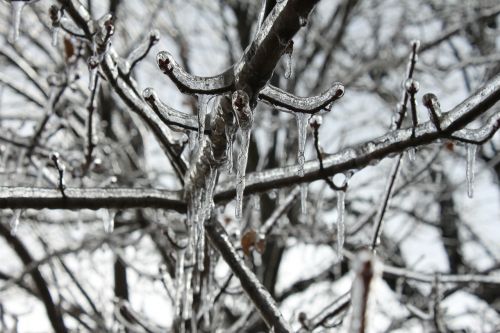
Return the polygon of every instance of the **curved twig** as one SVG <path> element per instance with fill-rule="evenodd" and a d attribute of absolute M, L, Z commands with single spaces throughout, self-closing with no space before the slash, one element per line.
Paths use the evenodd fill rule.
<path fill-rule="evenodd" d="M 310 97 L 299 97 L 278 88 L 271 85 L 267 85 L 259 92 L 259 99 L 272 105 L 284 108 L 291 111 L 303 113 L 316 113 L 327 108 L 331 103 L 343 96 L 344 92 L 344 86 L 340 83 L 334 83 L 330 89 L 319 95 Z"/>
<path fill-rule="evenodd" d="M 151 88 L 146 88 L 143 92 L 143 97 L 146 102 L 153 110 L 164 123 L 169 126 L 172 130 L 177 131 L 181 131 L 185 129 L 193 131 L 198 131 L 198 121 L 195 116 L 189 115 L 174 109 L 167 105 L 162 102 L 157 95 L 155 91 Z M 210 129 L 207 129 L 203 132 L 206 134 L 210 134 Z"/>
<path fill-rule="evenodd" d="M 491 116 L 483 126 L 477 129 L 464 129 L 460 130 L 449 136 L 449 138 L 458 141 L 472 144 L 481 145 L 488 141 L 493 137 L 500 127 L 500 113 L 496 113 Z"/>
<path fill-rule="evenodd" d="M 202 77 L 193 75 L 188 73 L 177 63 L 169 52 L 162 51 L 157 54 L 157 62 L 159 67 L 176 85 L 181 92 L 189 94 L 220 94 L 232 90 L 234 86 L 234 77 L 233 68 L 230 68 L 218 75 L 210 77 Z"/>

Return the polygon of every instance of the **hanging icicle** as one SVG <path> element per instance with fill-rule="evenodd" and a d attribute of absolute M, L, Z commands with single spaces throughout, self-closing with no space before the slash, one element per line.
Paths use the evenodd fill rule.
<path fill-rule="evenodd" d="M 235 112 L 240 131 L 241 146 L 237 161 L 236 190 L 236 210 L 235 214 L 238 221 L 242 216 L 243 194 L 245 186 L 245 177 L 251 133 L 253 122 L 253 111 L 249 105 L 249 97 L 244 91 L 238 90 L 233 93 L 232 100 L 232 107 Z"/>
<path fill-rule="evenodd" d="M 308 188 L 308 184 L 306 183 L 302 183 L 300 186 L 300 198 L 301 210 L 301 214 L 305 217 L 307 214 L 307 202 Z"/>
<path fill-rule="evenodd" d="M 226 171 L 230 174 L 232 173 L 233 169 L 234 159 L 233 154 L 234 138 L 237 128 L 233 126 L 227 126 L 226 129 L 226 135 L 227 143 L 226 154 L 227 158 L 226 165 Z"/>
<path fill-rule="evenodd" d="M 21 209 L 17 209 L 13 211 L 13 216 L 11 217 L 10 224 L 10 233 L 12 236 L 16 236 L 18 230 L 20 219 L 22 212 L 22 210 Z"/>
<path fill-rule="evenodd" d="M 174 302 L 174 313 L 175 317 L 180 317 L 182 313 L 182 306 L 181 302 L 183 293 L 185 288 L 184 284 L 185 280 L 184 281 L 185 253 L 186 252 L 185 248 L 181 248 L 176 251 L 177 255 L 175 277 L 175 286 L 176 290 Z"/>
<path fill-rule="evenodd" d="M 117 212 L 113 210 L 108 210 L 104 215 L 103 221 L 104 231 L 107 233 L 111 233 L 114 231 L 114 227 L 116 214 Z"/>
<path fill-rule="evenodd" d="M 201 148 L 202 144 L 201 144 L 205 137 L 204 135 L 205 127 L 205 121 L 207 113 L 208 108 L 208 104 L 211 96 L 202 94 L 198 96 L 198 135 L 199 145 Z"/>
<path fill-rule="evenodd" d="M 190 131 L 188 134 L 188 146 L 191 151 L 192 151 L 195 149 L 197 140 L 198 133 L 194 131 Z"/>
<path fill-rule="evenodd" d="M 290 40 L 285 50 L 285 59 L 286 63 L 285 76 L 286 79 L 290 79 L 292 77 L 293 71 L 293 44 L 294 46 L 293 40 Z"/>
<path fill-rule="evenodd" d="M 337 248 L 337 258 L 342 261 L 343 253 L 342 255 L 345 238 L 345 192 L 341 190 L 342 191 L 337 191 Z"/>
<path fill-rule="evenodd" d="M 296 113 L 297 126 L 298 130 L 298 153 L 297 157 L 299 166 L 299 176 L 304 176 L 305 153 L 305 145 L 307 137 L 307 131 L 308 115 L 304 113 Z"/>
<path fill-rule="evenodd" d="M 182 298 L 183 298 L 182 303 L 183 303 L 182 318 L 185 321 L 191 319 L 192 313 L 192 305 L 193 297 L 192 280 L 194 260 L 192 258 L 194 253 L 189 253 L 189 249 L 187 255 L 188 259 L 188 263 L 185 268 L 184 281 L 184 292 Z"/>
<path fill-rule="evenodd" d="M 57 46 L 58 39 L 58 35 L 60 28 L 61 11 L 58 6 L 54 5 L 52 5 L 49 9 L 49 16 L 51 20 L 52 24 L 51 30 L 52 36 L 52 46 Z"/>
<path fill-rule="evenodd" d="M 477 145 L 473 144 L 467 144 L 466 153 L 467 164 L 466 168 L 466 172 L 467 194 L 470 199 L 471 198 L 473 197 L 473 185 L 474 179 L 475 161 L 476 157 Z"/>
<path fill-rule="evenodd" d="M 10 32 L 9 36 L 9 40 L 12 44 L 18 40 L 21 21 L 21 17 L 24 6 L 29 2 L 20 0 L 15 0 L 17 1 L 11 1 L 11 13 L 12 23 Z"/>
<path fill-rule="evenodd" d="M 411 162 L 415 162 L 416 158 L 416 149 L 414 147 L 410 147 L 412 148 L 409 148 L 407 152 L 408 160 Z"/>
<path fill-rule="evenodd" d="M 89 73 L 89 90 L 92 91 L 96 88 L 98 71 L 99 60 L 97 56 L 92 56 L 88 59 Z"/>

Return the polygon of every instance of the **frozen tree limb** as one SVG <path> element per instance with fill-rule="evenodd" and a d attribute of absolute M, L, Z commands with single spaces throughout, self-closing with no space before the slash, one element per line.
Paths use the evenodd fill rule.
<path fill-rule="evenodd" d="M 160 38 L 160 34 L 158 30 L 151 31 L 139 45 L 139 46 L 130 53 L 125 62 L 124 70 L 125 74 L 129 74 L 139 62 L 145 58 L 153 46 L 158 42 Z"/>
<path fill-rule="evenodd" d="M 155 113 L 148 108 L 146 104 L 134 91 L 130 84 L 121 77 L 116 69 L 116 64 L 108 53 L 101 64 L 104 74 L 117 93 L 127 105 L 145 121 L 153 132 L 161 145 L 161 146 L 181 180 L 187 168 L 187 164 L 181 155 L 181 147 L 174 144 L 175 140 L 171 135 L 168 128 L 163 124 Z"/>
<path fill-rule="evenodd" d="M 500 74 L 487 83 L 484 87 L 445 114 L 440 120 L 442 131 L 437 131 L 431 121 L 420 124 L 415 130 L 416 136 L 412 139 L 412 128 L 403 129 L 391 131 L 384 135 L 368 142 L 342 150 L 338 153 L 323 157 L 324 172 L 330 176 L 350 170 L 360 169 L 371 163 L 375 163 L 383 158 L 392 156 L 409 148 L 429 144 L 439 139 L 446 138 L 453 133 L 460 130 L 472 121 L 489 110 L 500 98 Z M 298 176 L 298 165 L 252 173 L 247 175 L 245 193 L 255 193 L 288 186 L 304 182 L 309 182 L 320 179 L 325 175 L 320 173 L 319 163 L 315 161 L 310 161 L 305 164 L 303 177 Z M 234 185 L 227 182 L 219 185 L 216 191 L 215 201 L 231 199 L 235 194 Z M 496 121 L 492 121 L 491 130 L 497 130 Z"/>
<path fill-rule="evenodd" d="M 55 332 L 60 333 L 65 333 L 67 331 L 60 308 L 54 301 L 50 292 L 48 283 L 47 282 L 38 268 L 34 268 L 31 273 L 31 276 L 42 301 L 44 304 L 48 317 Z M 20 239 L 15 236 L 12 236 L 9 229 L 5 227 L 3 223 L 0 223 L 0 235 L 8 242 L 26 267 L 35 260 L 24 243 Z"/>
<path fill-rule="evenodd" d="M 8 208 L 15 209 L 19 208 L 48 209 L 88 209 L 111 208 L 115 209 L 138 208 L 157 208 L 172 209 L 181 212 L 186 212 L 186 205 L 181 199 L 180 192 L 171 192 L 158 190 L 144 189 L 92 189 L 66 188 L 64 192 L 66 196 L 65 198 L 58 189 L 54 189 L 27 187 L 0 187 L 0 209 Z"/>
<path fill-rule="evenodd" d="M 439 282 L 442 284 L 471 284 L 480 283 L 485 284 L 500 285 L 500 276 L 496 275 L 478 274 L 440 274 Z M 428 284 L 432 284 L 435 283 L 435 275 L 433 274 L 418 272 L 403 268 L 396 267 L 388 265 L 384 265 L 384 276 L 395 276 Z"/>
<path fill-rule="evenodd" d="M 162 50 L 157 56 L 157 62 L 159 67 L 176 85 L 181 92 L 189 94 L 218 94 L 228 92 L 233 88 L 234 82 L 233 69 L 231 68 L 218 75 L 210 77 L 200 77 L 188 73 L 178 64 L 170 53 Z"/>
<path fill-rule="evenodd" d="M 343 96 L 344 92 L 344 86 L 340 83 L 334 83 L 332 87 L 323 93 L 317 96 L 307 97 L 299 97 L 282 90 L 269 84 L 262 89 L 259 94 L 259 99 L 274 106 L 283 108 L 290 111 L 302 113 L 315 113 L 325 109 L 336 100 Z"/>
<path fill-rule="evenodd" d="M 100 64 L 101 69 L 109 82 L 116 92 L 130 109 L 139 115 L 148 125 L 154 134 L 171 163 L 179 178 L 182 184 L 184 174 L 187 169 L 187 163 L 181 155 L 181 147 L 176 144 L 168 129 L 162 123 L 158 118 L 156 114 L 150 110 L 136 91 L 130 79 L 123 74 L 119 69 L 115 60 L 109 53 L 115 53 L 111 46 L 104 55 L 104 57 Z M 75 22 L 85 33 L 86 38 L 91 40 L 93 28 L 89 22 L 88 14 L 81 5 L 78 10 L 70 0 L 58 0 L 61 4 Z"/>
<path fill-rule="evenodd" d="M 450 132 L 470 136 L 474 133 L 474 140 L 483 140 L 492 136 L 499 127 L 500 116 L 497 112 L 491 116 L 486 125 L 479 129 L 473 130 L 461 129 L 473 120 L 490 109 L 500 98 L 500 74 L 483 88 L 447 113 L 441 118 L 442 130 L 438 132 L 431 121 L 419 125 L 416 130 L 416 136 L 411 138 L 412 128 L 393 131 L 376 139 L 323 158 L 324 172 L 331 176 L 349 170 L 361 168 L 373 162 L 400 152 L 412 146 L 417 146 L 431 143 L 441 138 L 448 138 Z M 305 164 L 305 176 L 300 178 L 297 174 L 298 166 L 293 166 L 268 170 L 247 175 L 245 193 L 256 193 L 300 183 L 322 179 L 324 175 L 320 172 L 319 162 L 311 161 Z M 122 207 L 141 207 L 140 202 L 135 198 L 154 193 L 154 190 L 120 190 L 116 189 L 96 190 L 94 199 L 90 189 L 79 190 L 67 188 L 66 192 L 69 198 L 82 196 L 83 202 L 79 206 L 75 201 L 67 207 L 74 209 L 81 208 Z M 47 197 L 49 208 L 64 208 L 65 204 L 60 203 L 60 192 L 56 190 L 45 190 L 37 195 L 37 191 L 29 188 L 3 188 L 0 195 L 0 208 L 43 208 L 43 204 L 37 204 L 37 199 Z M 233 183 L 227 182 L 218 186 L 214 200 L 219 202 L 231 199 L 235 196 L 235 188 Z M 174 206 L 183 211 L 186 205 L 180 199 L 180 194 L 163 199 L 155 197 L 145 198 L 146 202 L 160 200 L 175 201 Z M 219 125 L 214 127 L 214 133 L 220 133 L 216 140 L 225 140 L 220 131 L 224 131 L 225 121 L 220 119 Z M 224 155 L 224 149 L 213 151 L 219 158 Z M 120 195 L 130 199 L 120 203 Z M 91 207 L 86 207 L 83 203 L 87 199 Z M 114 197 L 103 200 L 111 192 Z M 156 196 L 164 192 L 158 191 Z"/>
<path fill-rule="evenodd" d="M 371 305 L 373 302 L 373 291 L 372 289 L 374 284 L 381 273 L 380 264 L 375 256 L 370 252 L 365 250 L 359 253 L 356 258 L 353 269 L 356 275 L 351 287 L 351 299 L 352 311 L 349 332 L 352 333 L 365 333 L 368 327 Z"/>
<path fill-rule="evenodd" d="M 280 333 L 287 332 L 291 332 L 289 325 L 284 319 L 277 305 L 272 297 L 266 289 L 260 282 L 253 272 L 246 266 L 243 260 L 238 254 L 232 244 L 227 233 L 219 222 L 212 218 L 205 226 L 207 235 L 213 245 L 218 249 L 222 256 L 233 272 L 239 279 L 242 287 L 262 316 L 268 327 L 273 327 L 275 332 Z"/>
<path fill-rule="evenodd" d="M 146 88 L 143 92 L 143 97 L 148 104 L 163 122 L 174 130 L 182 129 L 186 129 L 194 131 L 198 131 L 198 121 L 195 116 L 190 115 L 174 109 L 167 105 L 162 102 L 158 97 L 155 91 L 151 88 Z M 211 131 L 206 128 L 205 133 L 207 134 Z"/>

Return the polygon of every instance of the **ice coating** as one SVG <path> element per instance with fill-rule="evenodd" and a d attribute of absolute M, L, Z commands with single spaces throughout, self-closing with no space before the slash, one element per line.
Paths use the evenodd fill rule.
<path fill-rule="evenodd" d="M 300 187 L 300 198 L 301 210 L 301 214 L 305 216 L 307 213 L 307 200 L 308 188 L 307 183 L 302 183 Z"/>
<path fill-rule="evenodd" d="M 185 249 L 181 248 L 176 250 L 177 258 L 176 263 L 175 280 L 175 284 L 176 290 L 174 302 L 174 313 L 176 317 L 180 317 L 182 308 L 181 305 L 182 296 L 184 289 L 184 275 Z"/>
<path fill-rule="evenodd" d="M 16 236 L 20 220 L 20 218 L 22 211 L 21 209 L 16 209 L 18 210 L 14 210 L 13 215 L 10 220 L 10 232 L 12 236 Z"/>
<path fill-rule="evenodd" d="M 241 139 L 241 145 L 240 150 L 238 156 L 237 164 L 236 185 L 236 218 L 239 220 L 242 216 L 243 194 L 245 186 L 245 179 L 246 167 L 248 159 L 248 153 L 251 134 L 251 129 L 247 128 L 248 129 L 241 129 L 240 137 Z"/>
<path fill-rule="evenodd" d="M 28 2 L 26 1 L 17 0 L 15 1 L 11 1 L 11 6 L 12 24 L 9 39 L 9 41 L 13 43 L 17 41 L 19 34 L 21 19 L 22 11 L 24 7 Z"/>
<path fill-rule="evenodd" d="M 259 99 L 272 105 L 284 108 L 290 111 L 306 113 L 315 113 L 328 108 L 331 103 L 343 96 L 344 92 L 344 86 L 340 83 L 334 83 L 331 87 L 320 95 L 308 97 L 302 97 L 296 96 L 276 87 L 268 84 L 259 92 Z"/>
<path fill-rule="evenodd" d="M 298 132 L 298 153 L 297 158 L 299 166 L 299 176 L 304 176 L 305 152 L 305 146 L 307 133 L 308 115 L 304 113 L 297 113 L 296 116 Z"/>
<path fill-rule="evenodd" d="M 165 51 L 160 51 L 157 56 L 157 63 L 159 67 L 176 85 L 180 91 L 191 94 L 215 94 L 229 91 L 234 86 L 234 77 L 232 67 L 221 74 L 209 77 L 202 77 L 193 75 L 188 73 L 178 64 L 170 53 Z"/>
<path fill-rule="evenodd" d="M 466 153 L 466 172 L 467 194 L 470 199 L 471 198 L 473 197 L 473 191 L 474 175 L 475 163 L 477 147 L 475 144 L 467 144 Z"/>
<path fill-rule="evenodd" d="M 115 219 L 116 215 L 116 211 L 107 211 L 107 215 L 106 213 L 103 219 L 103 221 L 104 231 L 107 233 L 112 233 L 114 229 Z"/>
<path fill-rule="evenodd" d="M 240 140 L 241 144 L 239 153 L 237 159 L 236 192 L 236 208 L 235 215 L 238 221 L 242 216 L 243 195 L 245 186 L 245 177 L 251 133 L 253 122 L 253 112 L 249 105 L 249 97 L 244 91 L 234 91 L 232 98 L 232 107 L 235 112 L 240 131 Z"/>
<path fill-rule="evenodd" d="M 285 77 L 286 79 L 290 79 L 292 77 L 293 73 L 293 51 L 292 53 L 291 51 L 286 54 L 286 64 Z"/>
<path fill-rule="evenodd" d="M 210 97 L 209 95 L 198 95 L 198 138 L 200 146 L 201 148 L 201 144 L 204 139 L 205 123 L 205 121 L 208 109 L 208 105 Z"/>
<path fill-rule="evenodd" d="M 336 222 L 337 229 L 337 258 L 342 259 L 343 253 L 342 255 L 345 239 L 345 191 L 337 191 L 337 224 Z"/>

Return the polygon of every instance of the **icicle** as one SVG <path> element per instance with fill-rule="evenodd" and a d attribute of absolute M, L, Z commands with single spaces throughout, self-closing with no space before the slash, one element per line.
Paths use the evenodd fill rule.
<path fill-rule="evenodd" d="M 88 61 L 89 69 L 89 90 L 92 91 L 95 89 L 97 82 L 98 69 L 99 61 L 97 57 L 95 56 L 91 56 Z"/>
<path fill-rule="evenodd" d="M 233 169 L 234 160 L 233 153 L 234 139 L 235 133 L 237 128 L 233 126 L 229 126 L 227 127 L 226 128 L 226 138 L 227 142 L 226 153 L 227 158 L 226 165 L 226 171 L 230 174 L 232 173 Z"/>
<path fill-rule="evenodd" d="M 299 19 L 299 24 L 301 27 L 305 27 L 308 23 L 308 19 L 306 17 L 300 16 Z"/>
<path fill-rule="evenodd" d="M 340 261 L 342 258 L 342 253 L 344 244 L 345 236 L 345 227 L 344 223 L 345 215 L 345 192 L 341 190 L 337 192 L 337 249 L 337 257 Z"/>
<path fill-rule="evenodd" d="M 61 15 L 61 11 L 58 6 L 54 5 L 52 5 L 49 10 L 49 16 L 52 22 L 52 26 L 51 30 L 52 36 L 52 46 L 57 46 L 58 38 L 58 34 L 60 26 Z"/>
<path fill-rule="evenodd" d="M 285 52 L 285 59 L 286 63 L 285 78 L 289 80 L 292 76 L 293 72 L 293 44 L 294 46 L 293 40 L 290 40 L 284 52 Z"/>
<path fill-rule="evenodd" d="M 12 43 L 16 42 L 19 36 L 20 25 L 21 21 L 21 17 L 22 11 L 27 2 L 26 1 L 18 0 L 14 0 L 16 1 L 11 1 L 11 10 L 12 24 L 10 33 L 9 40 Z"/>
<path fill-rule="evenodd" d="M 182 319 L 185 321 L 190 319 L 192 315 L 192 302 L 193 298 L 192 281 L 193 266 L 192 265 L 188 265 L 185 270 L 184 281 L 184 290 L 182 303 L 183 303 Z"/>
<path fill-rule="evenodd" d="M 106 215 L 108 215 L 103 218 L 104 227 L 104 231 L 107 233 L 112 233 L 114 229 L 115 218 L 116 216 L 116 211 L 108 210 Z"/>
<path fill-rule="evenodd" d="M 201 144 L 204 139 L 205 123 L 210 96 L 201 94 L 202 95 L 198 95 L 198 138 L 200 146 L 201 148 Z"/>
<path fill-rule="evenodd" d="M 236 210 L 235 214 L 237 220 L 240 220 L 242 216 L 243 196 L 245 185 L 245 177 L 251 133 L 253 122 L 253 113 L 249 105 L 249 97 L 244 91 L 237 91 L 233 93 L 232 100 L 232 106 L 235 111 L 240 129 L 241 143 L 240 151 L 238 155 L 237 165 L 236 186 Z"/>
<path fill-rule="evenodd" d="M 291 52 L 286 54 L 286 66 L 285 77 L 286 79 L 290 79 L 292 77 L 293 69 L 293 53 Z"/>
<path fill-rule="evenodd" d="M 299 172 L 299 176 L 304 176 L 305 151 L 305 147 L 307 132 L 306 133 L 308 120 L 308 115 L 304 113 L 297 113 L 296 116 L 298 131 L 298 156 Z"/>
<path fill-rule="evenodd" d="M 13 215 L 11 218 L 10 223 L 10 233 L 13 237 L 14 236 L 18 233 L 17 232 L 19 224 L 20 218 L 22 211 L 21 209 L 16 209 L 18 210 L 14 210 Z"/>
<path fill-rule="evenodd" d="M 190 131 L 188 135 L 188 142 L 189 148 L 191 151 L 195 149 L 197 136 L 198 136 L 198 133 L 194 131 Z"/>
<path fill-rule="evenodd" d="M 59 27 L 52 27 L 52 46 L 56 47 L 58 42 L 58 39 Z"/>
<path fill-rule="evenodd" d="M 237 163 L 237 179 L 236 190 L 237 194 L 236 201 L 236 217 L 238 220 L 242 218 L 243 195 L 244 190 L 245 186 L 245 178 L 248 155 L 249 146 L 251 133 L 251 129 L 241 129 L 241 145 Z"/>
<path fill-rule="evenodd" d="M 407 152 L 409 161 L 414 162 L 415 162 L 416 158 L 416 149 L 413 147 L 411 147 Z"/>
<path fill-rule="evenodd" d="M 197 257 L 197 267 L 199 272 L 202 272 L 204 269 L 204 264 L 205 244 L 205 240 L 204 229 L 201 221 L 200 225 L 202 226 L 199 229 L 198 234 L 197 245 L 196 249 Z"/>
<path fill-rule="evenodd" d="M 306 216 L 307 212 L 307 200 L 308 188 L 307 183 L 302 183 L 300 186 L 300 196 L 301 210 L 301 214 L 304 216 Z"/>
<path fill-rule="evenodd" d="M 181 314 L 182 307 L 181 306 L 181 299 L 185 288 L 184 285 L 184 270 L 185 254 L 186 250 L 183 248 L 177 250 L 177 256 L 175 276 L 175 286 L 176 290 L 174 302 L 174 315 L 178 318 Z"/>
<path fill-rule="evenodd" d="M 469 198 L 473 198 L 473 189 L 474 175 L 475 163 L 477 147 L 475 144 L 467 144 L 467 159 L 466 174 L 467 190 L 467 194 Z"/>

